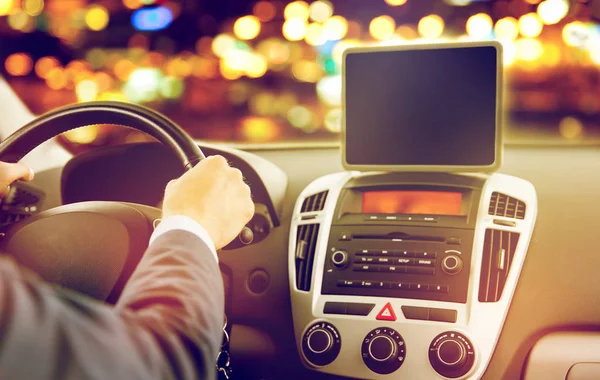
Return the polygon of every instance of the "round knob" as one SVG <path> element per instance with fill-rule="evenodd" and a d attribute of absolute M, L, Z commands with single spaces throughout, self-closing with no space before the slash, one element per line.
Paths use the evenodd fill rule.
<path fill-rule="evenodd" d="M 338 268 L 345 268 L 348 263 L 348 254 L 346 251 L 341 250 L 334 252 L 333 255 L 332 254 L 331 259 L 333 265 Z"/>
<path fill-rule="evenodd" d="M 241 244 L 247 245 L 252 243 L 254 239 L 254 234 L 252 230 L 248 227 L 244 227 L 238 236 L 240 241 L 243 243 Z"/>
<path fill-rule="evenodd" d="M 325 329 L 321 328 L 317 328 L 309 333 L 307 340 L 307 345 L 310 351 L 316 354 L 320 354 L 325 352 L 331 349 L 333 345 L 333 338 L 330 332 Z"/>
<path fill-rule="evenodd" d="M 396 358 L 398 354 L 397 351 L 397 345 L 395 341 L 388 336 L 384 335 L 378 335 L 373 338 L 370 342 L 368 348 L 369 354 L 375 361 L 380 362 L 386 363 L 393 362 Z"/>
<path fill-rule="evenodd" d="M 457 368 L 463 366 L 466 360 L 466 350 L 462 343 L 457 340 L 449 339 L 444 341 L 438 346 L 437 355 L 440 362 L 444 365 L 449 367 L 453 367 Z"/>
<path fill-rule="evenodd" d="M 381 327 L 372 331 L 364 338 L 361 351 L 364 363 L 374 372 L 380 374 L 389 374 L 397 370 L 403 364 L 406 354 L 406 350 L 405 343 L 401 335 L 396 331 L 390 328 Z"/>
<path fill-rule="evenodd" d="M 432 366 L 440 375 L 450 378 L 455 378 L 463 376 L 471 370 L 475 361 L 475 354 L 473 345 L 465 335 L 457 332 L 446 332 L 437 336 L 432 342 L 429 349 L 429 359 Z"/>
<path fill-rule="evenodd" d="M 340 352 L 341 344 L 341 338 L 337 329 L 331 324 L 327 322 L 317 322 L 307 329 L 303 336 L 302 343 L 302 352 L 309 363 L 316 366 L 323 366 L 329 364 L 335 360 Z"/>
<path fill-rule="evenodd" d="M 446 273 L 452 275 L 458 274 L 462 269 L 463 267 L 463 262 L 461 258 L 455 255 L 449 255 L 444 258 L 442 262 L 442 270 Z"/>

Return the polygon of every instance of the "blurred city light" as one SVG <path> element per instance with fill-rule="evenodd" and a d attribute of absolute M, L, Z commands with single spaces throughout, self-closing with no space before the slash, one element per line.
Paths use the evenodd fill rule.
<path fill-rule="evenodd" d="M 583 22 L 579 21 L 574 21 L 564 26 L 562 33 L 563 41 L 569 46 L 582 46 L 586 41 L 589 37 L 589 30 Z"/>
<path fill-rule="evenodd" d="M 60 65 L 59 61 L 54 57 L 42 57 L 36 62 L 35 67 L 35 71 L 37 76 L 44 79 L 48 76 L 49 72 L 54 68 Z"/>
<path fill-rule="evenodd" d="M 264 142 L 273 140 L 278 134 L 278 126 L 272 119 L 264 117 L 247 117 L 241 120 L 242 128 L 242 132 L 246 140 L 254 142 Z"/>
<path fill-rule="evenodd" d="M 433 39 L 437 38 L 441 36 L 444 30 L 444 20 L 438 15 L 433 14 L 424 17 L 419 21 L 418 26 L 418 30 L 420 35 L 424 37 L 429 39 Z"/>
<path fill-rule="evenodd" d="M 135 29 L 142 31 L 155 31 L 164 29 L 170 25 L 173 20 L 173 15 L 171 10 L 163 5 L 155 8 L 144 8 L 136 10 L 131 17 L 131 22 Z"/>
<path fill-rule="evenodd" d="M 16 76 L 24 76 L 29 74 L 32 70 L 33 66 L 33 62 L 31 56 L 27 54 L 23 53 L 16 53 L 7 57 L 5 64 L 5 68 L 7 72 L 11 75 Z"/>
<path fill-rule="evenodd" d="M 305 20 L 297 18 L 292 18 L 285 21 L 283 25 L 282 31 L 283 35 L 287 40 L 292 41 L 298 41 L 304 39 L 306 35 L 307 31 L 307 24 Z"/>
<path fill-rule="evenodd" d="M 387 40 L 393 37 L 396 26 L 395 21 L 392 17 L 385 15 L 374 18 L 369 25 L 369 31 L 372 37 L 377 40 Z"/>
<path fill-rule="evenodd" d="M 302 1 L 295 1 L 290 3 L 285 7 L 284 12 L 284 16 L 286 20 L 295 19 L 308 20 L 309 14 L 309 6 L 306 2 Z"/>
<path fill-rule="evenodd" d="M 160 70 L 154 69 L 143 68 L 134 70 L 130 75 L 123 89 L 124 94 L 131 100 L 135 102 L 147 102 L 157 99 L 160 82 L 163 76 Z"/>
<path fill-rule="evenodd" d="M 342 86 L 342 81 L 341 76 L 329 76 L 323 78 L 318 82 L 317 87 L 317 92 L 319 99 L 323 102 L 328 106 L 332 107 L 341 106 Z"/>
<path fill-rule="evenodd" d="M 493 27 L 493 23 L 492 18 L 488 15 L 484 13 L 480 13 L 470 17 L 467 22 L 466 27 L 467 32 L 471 37 L 479 39 L 487 38 L 491 35 Z"/>
<path fill-rule="evenodd" d="M 253 8 L 253 13 L 260 21 L 265 22 L 271 21 L 276 15 L 276 9 L 274 5 L 270 2 L 266 0 L 263 0 L 256 3 Z"/>
<path fill-rule="evenodd" d="M 0 16 L 4 16 L 8 15 L 13 8 L 14 6 L 14 0 L 0 0 Z"/>
<path fill-rule="evenodd" d="M 311 111 L 305 107 L 300 105 L 291 108 L 288 112 L 287 116 L 290 123 L 294 126 L 301 129 L 305 128 L 309 126 L 313 118 Z"/>
<path fill-rule="evenodd" d="M 257 17 L 253 16 L 244 16 L 236 20 L 234 24 L 234 33 L 239 39 L 246 40 L 251 40 L 257 37 L 261 29 L 261 25 L 260 21 Z"/>
<path fill-rule="evenodd" d="M 139 8 L 144 5 L 142 1 L 143 0 L 123 0 L 123 3 L 126 8 L 131 9 L 135 9 Z"/>
<path fill-rule="evenodd" d="M 40 15 L 42 12 L 44 8 L 44 0 L 23 0 L 22 7 L 25 12 L 29 15 L 34 17 Z"/>
<path fill-rule="evenodd" d="M 518 59 L 531 62 L 539 59 L 543 55 L 544 49 L 542 43 L 538 40 L 530 38 L 524 38 L 516 41 L 516 54 Z"/>
<path fill-rule="evenodd" d="M 312 20 L 318 22 L 325 22 L 328 18 L 332 16 L 333 12 L 333 8 L 331 4 L 327 1 L 322 0 L 318 0 L 310 4 L 309 9 L 309 15 Z"/>
<path fill-rule="evenodd" d="M 539 5 L 537 10 L 538 14 L 543 22 L 548 25 L 552 25 L 559 22 L 566 17 L 569 11 L 569 4 L 568 0 L 546 0 Z"/>
<path fill-rule="evenodd" d="M 312 23 L 308 25 L 305 38 L 306 43 L 312 46 L 318 46 L 324 44 L 327 40 L 324 34 L 322 25 L 318 23 Z"/>
<path fill-rule="evenodd" d="M 68 140 L 73 143 L 80 144 L 88 144 L 92 143 L 97 139 L 98 135 L 98 126 L 94 125 L 90 125 L 92 126 L 87 126 L 74 129 L 70 131 L 63 133 L 63 136 Z"/>
<path fill-rule="evenodd" d="M 539 16 L 535 13 L 529 13 L 520 17 L 518 24 L 520 32 L 523 36 L 531 38 L 539 36 L 541 33 L 543 28 L 543 24 Z"/>
<path fill-rule="evenodd" d="M 344 17 L 340 16 L 333 16 L 325 21 L 323 28 L 323 33 L 326 39 L 331 40 L 339 40 L 343 39 L 346 35 L 348 30 L 348 25 L 347 21 Z"/>
<path fill-rule="evenodd" d="M 497 21 L 495 26 L 494 31 L 496 38 L 500 40 L 513 41 L 518 37 L 519 33 L 519 29 L 518 22 L 515 18 L 511 17 L 506 17 Z"/>
<path fill-rule="evenodd" d="M 98 5 L 94 5 L 89 7 L 85 16 L 85 22 L 89 29 L 95 31 L 99 31 L 103 29 L 108 25 L 109 19 L 109 15 L 107 10 L 102 6 Z"/>
<path fill-rule="evenodd" d="M 582 124 L 580 120 L 571 116 L 569 116 L 562 119 L 559 124 L 559 131 L 561 135 L 565 138 L 570 139 L 574 139 L 582 136 L 584 129 Z"/>
<path fill-rule="evenodd" d="M 324 123 L 327 130 L 334 133 L 339 133 L 341 130 L 341 124 L 342 112 L 341 108 L 333 108 L 327 112 L 324 119 Z"/>
<path fill-rule="evenodd" d="M 76 87 L 76 93 L 77 97 L 80 102 L 92 101 L 97 97 L 99 90 L 97 83 L 92 80 L 85 80 L 78 83 Z"/>
<path fill-rule="evenodd" d="M 385 2 L 389 5 L 394 6 L 398 6 L 403 5 L 408 1 L 406 0 L 385 0 Z"/>

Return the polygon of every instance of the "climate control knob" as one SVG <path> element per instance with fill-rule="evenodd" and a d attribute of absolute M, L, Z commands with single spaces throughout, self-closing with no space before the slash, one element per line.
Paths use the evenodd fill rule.
<path fill-rule="evenodd" d="M 463 268 L 463 263 L 462 259 L 458 256 L 454 255 L 449 255 L 444 258 L 442 262 L 442 270 L 446 273 L 452 275 L 458 274 Z"/>
<path fill-rule="evenodd" d="M 302 350 L 306 359 L 315 366 L 323 366 L 331 363 L 338 356 L 341 346 L 341 340 L 339 332 L 332 324 L 325 322 L 320 322 L 314 324 L 307 329 L 303 337 L 302 344 Z"/>
<path fill-rule="evenodd" d="M 362 358 L 367 367 L 378 374 L 389 374 L 397 370 L 403 364 L 406 353 L 405 343 L 401 335 L 396 331 L 390 328 L 383 327 L 371 331 L 363 340 L 362 349 Z"/>
<path fill-rule="evenodd" d="M 430 345 L 429 352 L 429 359 L 432 366 L 440 375 L 450 378 L 455 378 L 463 376 L 470 371 L 473 366 L 475 359 L 475 354 L 473 345 L 467 337 L 457 332 L 445 332 L 437 336 Z"/>
<path fill-rule="evenodd" d="M 341 269 L 347 266 L 349 257 L 347 252 L 342 250 L 338 250 L 333 253 L 331 257 L 331 261 L 334 266 Z"/>

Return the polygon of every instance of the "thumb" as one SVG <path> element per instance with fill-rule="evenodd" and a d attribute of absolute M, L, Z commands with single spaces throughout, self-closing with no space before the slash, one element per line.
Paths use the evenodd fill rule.
<path fill-rule="evenodd" d="M 27 166 L 21 163 L 8 163 L 0 162 L 0 196 L 5 196 L 8 191 L 8 186 L 16 180 L 20 180 L 31 181 L 34 176 L 34 172 Z"/>

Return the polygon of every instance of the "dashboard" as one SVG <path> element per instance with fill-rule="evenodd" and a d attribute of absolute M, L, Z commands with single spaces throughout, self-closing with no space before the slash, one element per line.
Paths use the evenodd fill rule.
<path fill-rule="evenodd" d="M 578 331 L 587 336 L 600 330 L 600 278 L 596 275 L 600 262 L 600 242 L 597 238 L 597 217 L 600 213 L 600 177 L 590 174 L 598 171 L 599 153 L 597 146 L 547 145 L 507 145 L 500 176 L 521 178 L 535 187 L 537 202 L 537 219 L 522 268 L 492 354 L 485 369 L 477 337 L 464 328 L 474 324 L 487 325 L 486 320 L 478 320 L 469 308 L 473 303 L 447 303 L 448 307 L 432 306 L 426 308 L 456 309 L 457 323 L 406 319 L 402 310 L 403 305 L 423 306 L 427 300 L 392 298 L 391 302 L 397 322 L 379 321 L 375 319 L 385 304 L 385 297 L 370 297 L 376 305 L 367 317 L 324 314 L 324 302 L 350 302 L 345 298 L 352 296 L 313 294 L 320 304 L 308 303 L 304 319 L 298 319 L 294 290 L 290 291 L 290 272 L 291 244 L 295 244 L 292 226 L 302 216 L 300 200 L 324 190 L 325 182 L 335 176 L 339 194 L 328 193 L 324 212 L 312 212 L 322 221 L 326 213 L 333 219 L 342 190 L 351 192 L 357 189 L 344 188 L 360 178 L 338 178 L 342 171 L 339 146 L 287 147 L 267 146 L 243 151 L 202 143 L 201 148 L 243 157 L 252 156 L 277 166 L 287 177 L 287 188 L 281 198 L 273 197 L 281 223 L 273 228 L 264 240 L 241 248 L 220 252 L 220 259 L 228 292 L 227 315 L 232 324 L 231 343 L 232 362 L 236 371 L 251 379 L 307 379 L 328 380 L 341 378 L 324 372 L 325 368 L 309 364 L 298 349 L 302 332 L 313 321 L 330 321 L 341 332 L 348 331 L 337 321 L 348 320 L 355 324 L 369 324 L 356 332 L 352 342 L 342 335 L 342 355 L 347 351 L 357 359 L 353 363 L 363 369 L 363 378 L 375 378 L 379 375 L 367 369 L 360 355 L 362 340 L 374 327 L 391 326 L 407 343 L 407 360 L 418 358 L 429 375 L 434 374 L 426 352 L 434 331 L 426 338 L 414 340 L 407 328 L 430 326 L 437 331 L 462 331 L 474 344 L 477 363 L 473 374 L 482 373 L 482 379 L 519 378 L 535 371 L 528 369 L 528 357 L 540 339 L 552 332 Z M 176 177 L 181 168 L 164 164 L 171 160 L 169 151 L 156 144 L 135 144 L 119 152 L 120 171 L 109 172 L 102 169 L 115 159 L 112 148 L 95 150 L 91 165 L 68 186 L 85 186 L 76 182 L 88 183 L 79 194 L 93 198 L 93 186 L 104 186 L 106 199 L 155 203 L 169 179 Z M 61 187 L 66 186 L 66 170 L 61 167 L 38 172 L 33 184 L 46 190 L 45 209 L 62 204 Z M 481 195 L 476 204 L 485 216 L 487 200 L 482 198 L 482 190 L 496 181 L 474 175 L 453 175 L 436 179 Z M 571 346 L 565 346 L 563 338 L 551 361 L 575 355 Z M 528 201 L 521 189 L 511 188 L 498 191 L 524 201 Z M 587 362 L 595 358 L 588 340 L 580 339 Z M 266 185 L 254 182 L 251 190 L 258 195 Z M 405 178 L 395 178 L 394 187 L 406 188 Z M 438 186 L 412 177 L 410 181 L 432 186 Z M 253 175 L 257 169 L 248 170 L 246 165 L 243 170 L 245 176 Z M 533 217 L 531 206 L 526 207 L 526 218 Z M 474 276 L 479 269 L 471 264 L 470 275 Z M 406 373 L 407 361 L 396 373 Z M 327 254 L 323 252 L 320 256 L 324 267 Z M 471 276 L 469 284 L 476 284 L 475 278 Z M 328 234 L 321 239 L 328 244 Z M 128 182 L 128 176 L 137 180 Z M 495 224 L 493 228 L 506 229 Z"/>

